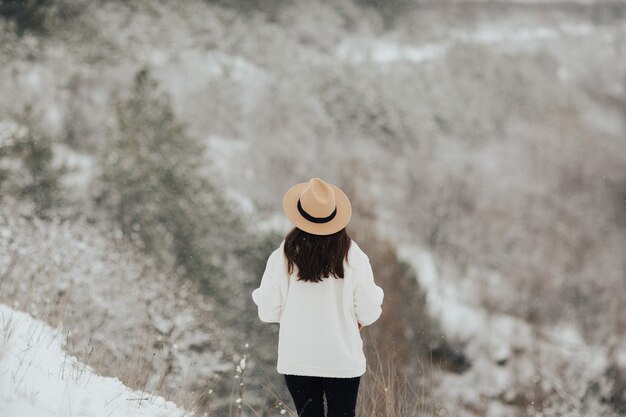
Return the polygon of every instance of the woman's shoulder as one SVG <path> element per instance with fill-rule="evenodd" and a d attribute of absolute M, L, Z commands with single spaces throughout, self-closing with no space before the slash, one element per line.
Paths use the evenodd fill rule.
<path fill-rule="evenodd" d="M 275 269 L 273 270 L 279 269 L 286 265 L 287 258 L 284 253 L 284 239 L 279 246 L 279 247 L 275 249 L 271 252 L 267 258 L 266 264 L 266 268 Z"/>
<path fill-rule="evenodd" d="M 351 242 L 350 247 L 348 251 L 348 255 L 349 263 L 352 259 L 356 262 L 361 262 L 365 260 L 369 261 L 369 257 L 367 255 L 362 249 L 355 241 L 351 239 Z"/>
<path fill-rule="evenodd" d="M 278 247 L 271 252 L 268 258 L 268 262 L 271 262 L 276 260 L 279 258 L 283 258 L 285 257 L 284 250 L 284 245 L 285 241 L 283 240 Z"/>

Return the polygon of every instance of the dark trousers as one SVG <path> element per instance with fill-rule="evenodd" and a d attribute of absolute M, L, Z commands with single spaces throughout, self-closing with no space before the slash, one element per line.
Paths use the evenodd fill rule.
<path fill-rule="evenodd" d="M 358 390 L 361 377 L 343 378 L 310 376 L 290 375 L 284 374 L 286 384 L 294 402 L 299 417 L 325 417 L 324 410 L 323 397 L 325 395 L 328 412 L 327 417 L 355 417 Z"/>

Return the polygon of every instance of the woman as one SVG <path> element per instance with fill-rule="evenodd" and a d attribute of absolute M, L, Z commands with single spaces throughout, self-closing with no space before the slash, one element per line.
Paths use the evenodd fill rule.
<path fill-rule="evenodd" d="M 258 308 L 259 319 L 269 323 L 280 323 L 278 350 L 277 371 L 283 375 L 300 417 L 324 417 L 323 397 L 325 396 L 329 416 L 355 416 L 355 412 L 360 379 L 367 369 L 360 329 L 373 323 L 382 315 L 383 290 L 375 284 L 369 258 L 348 235 L 345 229 L 351 217 L 351 205 L 345 193 L 336 186 L 315 178 L 289 188 L 283 199 L 283 209 L 288 219 L 296 226 L 269 257 L 259 288 L 253 290 L 252 297 Z"/>

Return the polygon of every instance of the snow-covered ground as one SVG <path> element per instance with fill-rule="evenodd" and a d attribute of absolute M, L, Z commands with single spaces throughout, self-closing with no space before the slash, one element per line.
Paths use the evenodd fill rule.
<path fill-rule="evenodd" d="M 460 374 L 442 373 L 442 385 L 448 395 L 460 404 L 471 405 L 478 408 L 484 407 L 485 415 L 494 416 L 514 415 L 516 409 L 506 404 L 523 402 L 523 388 L 539 384 L 541 391 L 556 391 L 564 404 L 574 401 L 581 411 L 588 382 L 602 380 L 602 374 L 609 367 L 612 350 L 608 343 L 594 346 L 585 343 L 579 331 L 570 323 L 562 323 L 556 326 L 539 325 L 534 327 L 528 322 L 510 315 L 488 311 L 481 303 L 484 291 L 501 297 L 513 291 L 499 275 L 480 271 L 473 277 L 447 277 L 440 273 L 435 257 L 429 251 L 414 245 L 405 245 L 398 248 L 399 255 L 413 266 L 420 286 L 426 290 L 428 313 L 439 319 L 446 336 L 464 343 L 464 352 L 473 365 L 467 372 Z M 626 343 L 613 351 L 615 361 L 622 367 L 626 366 Z M 589 407 L 594 407 L 595 412 L 588 415 L 614 415 L 594 399 Z M 529 413 L 534 412 L 534 404 L 529 401 L 526 408 Z M 484 402 L 485 397 L 503 399 L 499 401 Z M 569 386 L 563 383 L 570 379 Z M 554 404 L 555 409 L 561 405 Z"/>
<path fill-rule="evenodd" d="M 84 360 L 101 374 L 117 377 L 128 385 L 154 392 L 161 389 L 160 393 L 181 403 L 186 400 L 176 393 L 214 388 L 216 375 L 233 369 L 234 365 L 226 354 L 227 348 L 220 322 L 214 319 L 213 306 L 186 281 L 182 282 L 170 273 L 161 272 L 115 232 L 105 233 L 83 221 L 31 221 L 24 217 L 29 208 L 6 198 L 0 206 L 0 303 L 9 304 L 36 317 L 41 318 L 54 327 L 61 326 L 69 332 L 67 351 L 82 359 L 85 350 L 94 352 Z"/>
<path fill-rule="evenodd" d="M 63 344 L 63 334 L 29 315 L 12 309 L 8 305 L 0 304 L 0 414 L 4 417 L 62 417 L 71 416 L 94 417 L 111 417 L 118 416 L 147 417 L 182 416 L 191 414 L 160 396 L 140 391 L 132 390 L 115 378 L 99 376 L 89 367 L 65 352 Z"/>

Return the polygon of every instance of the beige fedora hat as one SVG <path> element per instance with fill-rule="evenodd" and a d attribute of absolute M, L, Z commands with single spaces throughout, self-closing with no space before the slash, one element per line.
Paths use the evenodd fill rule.
<path fill-rule="evenodd" d="M 283 200 L 283 209 L 288 219 L 298 228 L 312 234 L 319 235 L 330 235 L 343 229 L 349 222 L 352 212 L 350 201 L 344 192 L 336 186 L 315 177 L 306 182 L 300 183 L 293 186 L 285 193 Z"/>

